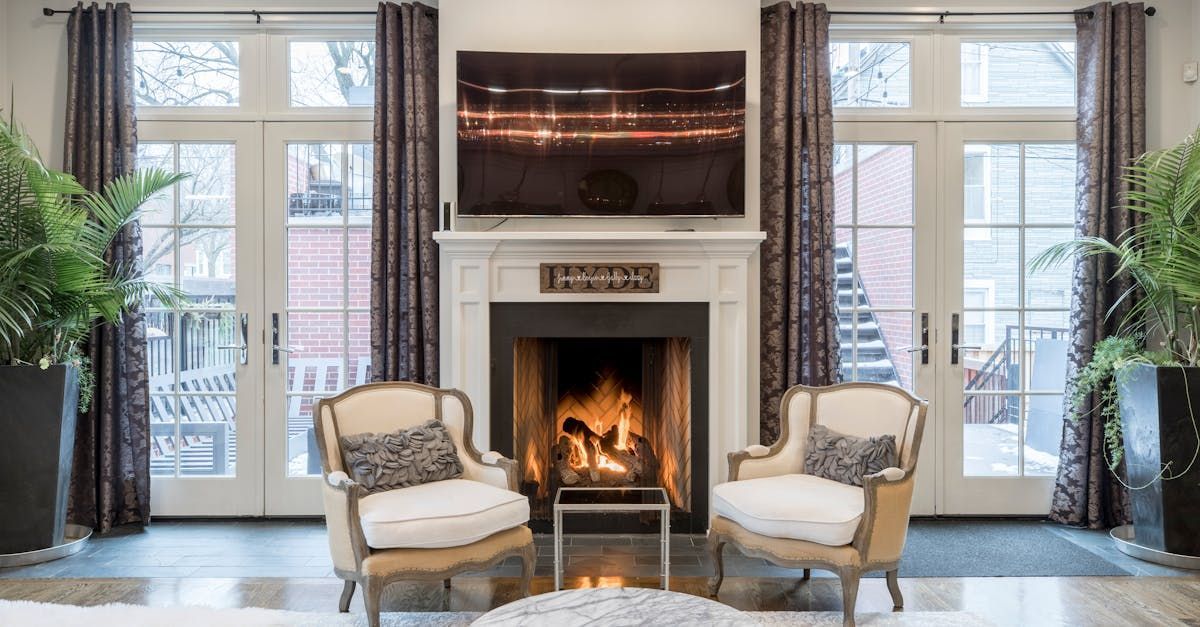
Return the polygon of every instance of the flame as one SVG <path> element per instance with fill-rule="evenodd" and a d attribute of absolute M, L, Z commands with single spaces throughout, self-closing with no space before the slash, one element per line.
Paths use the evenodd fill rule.
<path fill-rule="evenodd" d="M 616 425 L 616 438 L 615 447 L 620 450 L 631 452 L 636 451 L 636 440 L 630 436 L 633 413 L 631 407 L 633 396 L 621 388 L 618 395 L 618 407 L 616 420 L 606 425 L 605 417 L 595 417 L 591 428 L 596 435 L 585 441 L 585 437 L 565 432 L 560 428 L 560 437 L 565 436 L 570 444 L 571 450 L 568 461 L 572 468 L 577 469 L 605 470 L 624 474 L 628 470 L 624 465 L 605 454 L 601 446 L 600 438 Z M 611 420 L 611 414 L 606 416 Z"/>

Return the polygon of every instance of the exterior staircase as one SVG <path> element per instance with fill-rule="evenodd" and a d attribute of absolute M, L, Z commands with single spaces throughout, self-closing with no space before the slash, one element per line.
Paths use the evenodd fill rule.
<path fill-rule="evenodd" d="M 894 384 L 899 385 L 899 379 L 874 312 L 868 311 L 855 311 L 854 307 L 869 307 L 869 299 L 861 282 L 854 279 L 850 251 L 848 245 L 838 245 L 835 250 L 835 260 L 837 276 L 839 339 L 842 380 L 848 380 L 854 364 L 855 380 Z M 857 357 L 853 349 L 855 342 L 853 322 L 857 315 Z"/>

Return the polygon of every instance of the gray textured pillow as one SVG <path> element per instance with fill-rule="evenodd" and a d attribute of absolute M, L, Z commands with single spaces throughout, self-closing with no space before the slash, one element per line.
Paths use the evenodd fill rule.
<path fill-rule="evenodd" d="M 814 425 L 810 430 L 805 465 L 805 473 L 850 485 L 863 486 L 862 477 L 897 465 L 897 454 L 896 439 L 894 435 L 887 435 L 865 438 L 841 434 L 820 425 Z"/>
<path fill-rule="evenodd" d="M 435 418 L 420 425 L 384 434 L 366 433 L 341 437 L 340 442 L 348 474 L 372 493 L 460 477 L 463 472 L 463 466 L 457 454 L 455 445 L 444 424 Z"/>

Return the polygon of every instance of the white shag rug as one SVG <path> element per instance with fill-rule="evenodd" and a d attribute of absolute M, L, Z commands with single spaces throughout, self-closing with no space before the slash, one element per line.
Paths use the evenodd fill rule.
<path fill-rule="evenodd" d="M 255 608 L 227 609 L 198 606 L 152 607 L 123 604 L 112 604 L 88 607 L 23 601 L 0 601 L 0 625 L 27 627 L 363 627 L 368 625 L 364 614 L 307 613 Z M 855 616 L 859 627 L 936 627 L 985 626 L 991 624 L 973 614 L 962 612 L 922 612 L 859 613 Z M 466 627 L 483 613 L 477 612 L 388 612 L 381 615 L 382 627 Z M 837 627 L 842 624 L 841 612 L 746 612 L 749 616 L 768 626 L 823 626 Z"/>

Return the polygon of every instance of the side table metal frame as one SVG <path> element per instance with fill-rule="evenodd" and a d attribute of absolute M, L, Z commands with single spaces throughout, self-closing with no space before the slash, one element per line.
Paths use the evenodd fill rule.
<path fill-rule="evenodd" d="M 555 591 L 562 590 L 563 560 L 562 542 L 564 533 L 563 526 L 563 515 L 569 513 L 638 513 L 646 511 L 658 511 L 660 515 L 660 577 L 662 590 L 669 590 L 670 560 L 669 556 L 670 534 L 670 502 L 664 489 L 660 487 L 594 488 L 567 488 L 560 488 L 556 494 L 553 506 L 554 569 Z M 662 502 L 654 504 L 644 503 L 574 503 L 564 504 L 560 502 L 562 494 L 568 491 L 594 492 L 617 491 L 654 491 L 661 494 Z"/>

